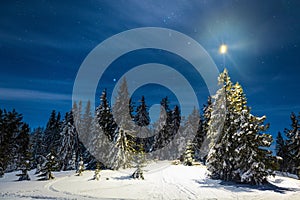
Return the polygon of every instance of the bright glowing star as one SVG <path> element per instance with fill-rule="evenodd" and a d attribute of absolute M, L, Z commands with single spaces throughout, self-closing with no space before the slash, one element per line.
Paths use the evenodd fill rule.
<path fill-rule="evenodd" d="M 116 79 L 114 77 L 113 81 L 116 82 Z"/>
<path fill-rule="evenodd" d="M 227 53 L 227 49 L 228 49 L 227 45 L 223 44 L 222 44 L 219 49 L 219 53 L 222 54 L 226 54 Z"/>

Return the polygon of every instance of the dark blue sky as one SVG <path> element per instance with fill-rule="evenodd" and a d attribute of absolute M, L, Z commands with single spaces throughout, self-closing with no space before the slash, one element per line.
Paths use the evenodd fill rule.
<path fill-rule="evenodd" d="M 78 69 L 88 53 L 100 43 L 111 36 L 120 32 L 139 27 L 160 27 L 173 29 L 181 32 L 191 37 L 200 43 L 213 59 L 220 71 L 224 69 L 224 58 L 217 52 L 220 44 L 227 43 L 229 50 L 225 58 L 225 64 L 228 69 L 233 82 L 239 81 L 246 92 L 248 103 L 252 108 L 252 113 L 256 115 L 266 115 L 271 125 L 269 132 L 275 134 L 290 124 L 289 116 L 292 111 L 300 112 L 299 98 L 300 52 L 300 0 L 260 0 L 246 1 L 230 0 L 226 1 L 208 0 L 181 1 L 177 0 L 163 1 L 120 0 L 112 1 L 54 1 L 43 0 L 19 1 L 0 1 L 0 107 L 10 110 L 14 108 L 24 115 L 24 120 L 33 127 L 45 125 L 52 109 L 63 113 L 71 109 L 71 100 L 73 85 Z M 167 52 L 144 50 L 130 53 L 121 57 L 114 64 L 125 65 L 128 69 L 136 65 L 151 62 L 160 62 L 178 69 L 183 66 L 187 68 L 188 63 Z M 136 100 L 140 94 L 148 95 L 148 101 L 153 103 L 165 95 L 167 91 L 161 87 L 155 94 L 152 86 L 136 91 Z M 117 79 L 123 74 L 112 67 L 106 74 L 99 86 L 99 91 L 104 87 L 111 89 L 115 83 L 113 79 Z M 203 82 L 193 84 L 199 86 L 198 97 L 204 104 L 208 94 L 207 89 L 203 91 Z M 190 76 L 192 83 L 195 78 Z"/>

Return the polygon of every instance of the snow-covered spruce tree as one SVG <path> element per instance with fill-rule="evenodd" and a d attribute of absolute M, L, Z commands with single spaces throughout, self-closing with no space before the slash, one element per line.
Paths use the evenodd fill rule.
<path fill-rule="evenodd" d="M 90 147 L 94 145 L 94 149 L 95 148 L 101 148 L 101 145 L 99 145 L 99 140 L 102 140 L 103 138 L 99 139 L 98 134 L 100 130 L 96 130 L 96 125 L 98 120 L 96 116 L 95 119 L 92 114 L 90 101 L 87 101 L 85 107 L 83 116 L 81 120 L 81 132 L 79 132 L 79 140 L 80 138 L 79 146 L 80 154 L 82 155 L 84 163 L 86 163 L 86 168 L 89 169 L 94 169 L 96 166 L 96 160 L 94 156 L 92 156 L 88 149 L 85 147 Z M 100 151 L 97 151 L 97 154 L 102 153 L 104 153 Z M 94 152 L 96 150 L 95 149 L 92 151 Z M 100 127 L 99 123 L 98 126 Z M 101 132 L 102 134 L 102 129 Z"/>
<path fill-rule="evenodd" d="M 136 110 L 136 114 L 134 118 L 134 121 L 137 126 L 136 125 L 136 130 L 139 138 L 149 138 L 148 140 L 144 140 L 141 145 L 143 145 L 143 149 L 144 147 L 147 151 L 151 149 L 153 143 L 153 139 L 151 137 L 153 133 L 151 131 L 149 127 L 150 121 L 149 113 L 148 111 L 148 107 L 146 104 L 144 96 L 143 95 L 140 101 L 140 105 L 138 105 Z"/>
<path fill-rule="evenodd" d="M 167 118 L 170 118 L 170 114 L 169 102 L 167 97 L 166 97 L 162 99 L 160 103 L 161 107 L 160 108 L 160 113 L 159 118 L 153 125 L 154 130 L 154 134 L 155 134 L 153 143 L 150 151 L 154 151 L 164 145 L 162 139 L 164 130 L 167 124 Z M 169 119 L 168 121 L 170 121 Z"/>
<path fill-rule="evenodd" d="M 196 153 L 197 151 L 197 157 L 199 157 L 200 149 L 201 146 L 204 138 L 204 135 L 202 129 L 202 121 L 200 117 L 200 113 L 199 110 L 194 107 L 192 112 L 187 118 L 186 122 L 184 123 L 182 132 L 183 138 L 184 136 L 187 141 L 189 139 L 190 141 L 189 142 L 191 146 L 193 152 Z M 193 154 L 193 160 L 195 155 L 196 154 Z M 188 146 L 184 146 L 185 149 Z M 179 146 L 181 145 L 179 144 L 178 144 Z"/>
<path fill-rule="evenodd" d="M 112 110 L 115 122 L 120 126 L 127 130 L 132 130 L 134 126 L 132 115 L 132 108 L 133 110 L 132 102 L 130 98 L 130 95 L 128 91 L 127 83 L 126 78 L 123 78 L 119 88 L 118 89 L 118 93 L 113 106 Z"/>
<path fill-rule="evenodd" d="M 18 151 L 17 155 L 18 157 L 17 161 L 18 163 L 17 165 L 19 170 L 21 170 L 21 174 L 17 174 L 18 177 L 19 175 L 19 181 L 28 180 L 30 180 L 28 173 L 29 170 L 30 172 L 32 160 L 32 156 L 30 146 L 30 141 L 29 134 L 30 132 L 28 124 L 23 124 L 19 135 L 18 135 L 16 139 L 16 143 L 18 144 Z"/>
<path fill-rule="evenodd" d="M 270 151 L 266 150 L 265 148 L 270 146 L 272 141 L 271 135 L 262 133 L 264 131 L 269 127 L 262 124 L 264 123 L 265 117 L 256 117 L 250 114 L 250 109 L 246 106 L 247 102 L 242 88 L 238 83 L 233 86 L 226 69 L 219 75 L 219 83 L 223 86 L 216 94 L 210 121 L 210 128 L 208 134 L 210 137 L 220 135 L 215 139 L 216 143 L 210 151 L 208 157 L 207 163 L 208 169 L 211 173 L 212 178 L 221 179 L 227 181 L 232 181 L 249 183 L 254 184 L 259 184 L 263 183 L 268 175 L 272 174 L 273 167 L 275 160 Z M 224 117 L 223 127 L 218 118 Z"/>
<path fill-rule="evenodd" d="M 300 179 L 300 126 L 299 122 L 300 118 L 300 115 L 296 116 L 295 113 L 292 113 L 290 117 L 292 122 L 291 127 L 291 129 L 285 129 L 284 131 L 287 137 L 287 141 L 288 155 L 288 171 L 295 174 L 298 174 Z"/>
<path fill-rule="evenodd" d="M 83 116 L 81 122 L 81 129 L 82 127 L 80 134 L 80 138 L 85 144 L 85 141 L 88 139 L 85 137 L 90 137 L 90 133 L 92 133 L 92 128 L 93 128 L 92 124 L 93 122 L 93 118 L 91 108 L 91 104 L 90 100 L 88 100 L 85 107 Z"/>
<path fill-rule="evenodd" d="M 132 156 L 135 151 L 134 147 L 135 145 L 136 144 L 132 141 L 128 139 L 128 135 L 130 134 L 134 135 L 133 134 L 124 129 L 122 128 L 124 127 L 120 127 L 117 133 L 116 145 L 115 146 L 117 150 L 113 159 L 113 163 L 111 167 L 113 169 L 118 170 L 119 168 L 123 168 L 123 169 L 131 167 L 132 157 Z"/>
<path fill-rule="evenodd" d="M 169 145 L 172 140 L 173 140 L 179 129 L 181 120 L 181 115 L 180 110 L 178 106 L 175 106 L 173 110 L 171 110 L 170 111 L 168 98 L 167 97 L 162 99 L 161 104 L 162 108 L 161 110 L 161 114 L 158 125 L 161 127 L 155 135 L 153 144 L 152 151 L 156 151 L 158 149 L 165 148 L 164 151 L 158 151 L 159 155 L 156 153 L 152 154 L 160 159 L 176 159 L 181 156 L 174 153 L 172 149 L 169 149 L 175 146 L 174 145 Z M 162 119 L 164 119 L 164 123 Z"/>
<path fill-rule="evenodd" d="M 19 135 L 21 128 L 23 124 L 22 119 L 22 115 L 18 113 L 14 110 L 8 112 L 4 110 L 0 112 L 1 123 L 0 121 L 0 177 L 3 177 L 4 174 L 7 170 L 7 172 L 12 171 L 17 169 L 17 165 L 16 159 L 18 156 L 18 150 L 19 144 L 16 144 L 15 140 L 18 135 Z"/>
<path fill-rule="evenodd" d="M 44 131 L 43 145 L 44 151 L 43 155 L 45 156 L 48 155 L 50 151 L 55 151 L 56 156 L 57 155 L 57 151 L 59 147 L 60 143 L 60 139 L 61 121 L 61 117 L 60 113 L 56 114 L 56 112 L 57 111 L 53 110 L 47 123 L 46 127 Z"/>
<path fill-rule="evenodd" d="M 58 165 L 56 153 L 53 151 L 49 151 L 51 152 L 47 155 L 46 156 L 46 161 L 43 166 L 41 172 L 43 173 L 37 176 L 42 178 L 38 179 L 40 180 L 50 180 L 55 178 L 55 177 L 52 172 L 56 170 L 57 170 L 57 165 Z"/>
<path fill-rule="evenodd" d="M 166 147 L 161 156 L 162 159 L 178 159 L 180 156 L 180 152 L 175 150 L 174 147 L 176 148 L 178 146 L 173 144 L 179 142 L 174 140 L 174 139 L 179 130 L 181 121 L 181 115 L 179 107 L 176 105 L 172 111 L 171 114 L 171 118 L 170 122 L 167 122 L 167 125 L 163 128 L 163 132 L 161 133 L 165 134 L 163 143 L 167 146 L 164 147 Z"/>
<path fill-rule="evenodd" d="M 79 154 L 79 147 L 78 134 L 74 125 L 74 123 L 72 111 L 66 113 L 65 117 L 62 124 L 60 140 L 60 144 L 58 148 L 58 157 L 60 161 L 60 170 L 74 170 L 76 167 L 75 163 Z"/>
<path fill-rule="evenodd" d="M 276 147 L 275 145 L 276 156 L 279 157 L 279 164 L 280 169 L 282 172 L 286 172 L 288 167 L 288 159 L 289 157 L 288 152 L 288 148 L 286 142 L 283 137 L 282 138 L 281 132 L 278 132 L 276 139 Z"/>
<path fill-rule="evenodd" d="M 204 105 L 203 110 L 203 120 L 202 124 L 204 133 L 206 135 L 208 133 L 209 127 L 209 122 L 211 118 L 212 106 L 212 98 L 210 95 L 207 100 L 207 103 Z"/>
<path fill-rule="evenodd" d="M 264 133 L 268 128 L 268 124 L 266 125 L 263 124 L 266 118 L 265 116 L 261 117 L 257 117 L 252 115 L 248 113 L 244 110 L 241 117 L 241 126 L 239 131 L 232 137 L 237 137 L 237 142 L 234 143 L 236 153 L 235 160 L 236 163 L 234 167 L 236 168 L 233 174 L 237 176 L 237 180 L 243 182 L 253 184 L 261 184 L 265 182 L 268 175 L 274 175 L 273 171 L 276 167 L 276 159 L 272 156 L 272 152 L 266 148 L 271 146 L 273 140 L 271 135 Z"/>
<path fill-rule="evenodd" d="M 41 164 L 39 160 L 41 160 L 43 155 L 43 135 L 44 131 L 43 128 L 39 127 L 38 127 L 33 130 L 33 131 L 30 138 L 30 144 L 32 147 L 33 166 L 35 168 L 38 168 L 38 164 Z M 37 169 L 38 173 L 39 173 L 38 169 Z"/>
<path fill-rule="evenodd" d="M 100 104 L 96 109 L 96 117 L 100 126 L 104 133 L 108 138 L 111 142 L 115 140 L 116 133 L 117 129 L 118 128 L 113 115 L 107 99 L 107 95 L 106 88 L 102 93 L 100 100 Z"/>
<path fill-rule="evenodd" d="M 206 161 L 207 155 L 209 151 L 209 140 L 207 139 L 208 135 L 207 136 L 209 129 L 209 123 L 211 118 L 212 106 L 212 99 L 210 95 L 207 100 L 207 102 L 203 107 L 203 116 L 200 116 L 199 127 L 197 134 L 202 140 L 201 139 L 201 144 L 199 152 L 196 151 L 196 157 L 205 163 Z"/>
<path fill-rule="evenodd" d="M 149 115 L 148 108 L 146 105 L 144 96 L 143 95 L 140 101 L 140 105 L 139 105 L 136 110 L 136 114 L 134 118 L 135 123 L 139 126 L 141 127 L 148 126 L 150 123 L 150 119 Z"/>
<path fill-rule="evenodd" d="M 72 110 L 73 117 L 75 126 L 77 127 L 75 128 L 79 130 L 77 131 L 81 131 L 82 114 L 82 101 L 79 101 L 78 105 L 76 102 L 73 103 Z"/>
<path fill-rule="evenodd" d="M 161 107 L 160 108 L 160 113 L 159 118 L 153 125 L 155 134 L 157 134 L 160 130 L 164 129 L 163 128 L 166 124 L 167 117 L 171 115 L 170 114 L 171 111 L 169 107 L 169 102 L 167 97 L 166 97 L 162 99 L 160 103 Z"/>
<path fill-rule="evenodd" d="M 183 155 L 183 164 L 188 166 L 192 166 L 193 165 L 194 157 L 194 153 L 195 153 L 194 149 L 194 145 L 193 143 L 189 141 L 187 144 L 185 151 Z"/>

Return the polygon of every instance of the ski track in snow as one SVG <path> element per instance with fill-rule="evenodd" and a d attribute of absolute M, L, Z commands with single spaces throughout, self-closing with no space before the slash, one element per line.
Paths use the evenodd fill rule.
<path fill-rule="evenodd" d="M 128 169 L 119 171 L 103 170 L 99 181 L 92 180 L 94 173 L 93 171 L 85 171 L 82 176 L 76 176 L 74 171 L 62 172 L 55 173 L 56 179 L 48 181 L 38 181 L 32 170 L 30 173 L 31 181 L 16 181 L 15 172 L 6 174 L 4 178 L 0 179 L 0 199 L 16 199 L 20 200 L 29 199 L 59 199 L 63 200 L 76 199 L 90 200 L 97 199 L 159 199 L 163 200 L 174 199 L 244 199 L 267 199 L 271 200 L 282 199 L 300 199 L 300 181 L 289 177 L 278 176 L 269 178 L 269 182 L 276 186 L 272 189 L 265 187 L 255 187 L 243 185 L 224 183 L 218 180 L 214 180 L 207 178 L 205 166 L 195 166 L 191 167 L 179 165 L 170 165 L 170 161 L 162 161 L 149 164 L 145 169 L 145 180 L 134 180 L 130 178 L 130 175 L 135 169 Z"/>

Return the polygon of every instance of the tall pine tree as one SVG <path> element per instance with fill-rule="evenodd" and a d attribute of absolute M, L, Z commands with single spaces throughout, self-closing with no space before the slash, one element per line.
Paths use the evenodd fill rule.
<path fill-rule="evenodd" d="M 272 174 L 272 170 L 274 169 L 274 159 L 271 154 L 272 153 L 264 148 L 271 146 L 272 138 L 270 134 L 260 133 L 267 130 L 268 126 L 263 124 L 265 117 L 256 117 L 250 114 L 250 110 L 247 106 L 245 95 L 239 83 L 233 85 L 226 69 L 219 75 L 219 82 L 222 86 L 215 97 L 214 105 L 210 122 L 209 136 L 218 136 L 220 137 L 215 137 L 216 143 L 211 150 L 208 156 L 208 160 L 207 165 L 212 177 L 228 181 L 244 182 L 254 184 L 259 184 L 263 183 L 268 175 Z M 223 127 L 221 124 L 220 117 L 224 118 Z"/>
<path fill-rule="evenodd" d="M 118 89 L 118 93 L 116 98 L 115 103 L 113 106 L 113 114 L 115 121 L 118 125 L 123 127 L 124 129 L 129 130 L 133 129 L 134 124 L 133 121 L 132 111 L 133 107 L 129 92 L 128 93 L 128 88 L 126 78 L 124 78 L 121 83 L 120 87 Z"/>
<path fill-rule="evenodd" d="M 57 156 L 60 161 L 60 169 L 63 170 L 75 170 L 76 166 L 76 161 L 78 160 L 79 156 L 79 147 L 78 134 L 74 125 L 74 121 L 72 111 L 66 113 L 65 118 L 63 121 L 60 135 L 60 144 L 58 148 L 58 152 Z"/>
<path fill-rule="evenodd" d="M 49 155 L 50 151 L 54 151 L 56 155 L 57 153 L 57 151 L 60 144 L 60 138 L 61 122 L 60 120 L 61 116 L 59 112 L 58 111 L 57 115 L 55 110 L 53 110 L 47 123 L 46 127 L 44 131 L 43 145 L 44 151 L 43 156 Z"/>

